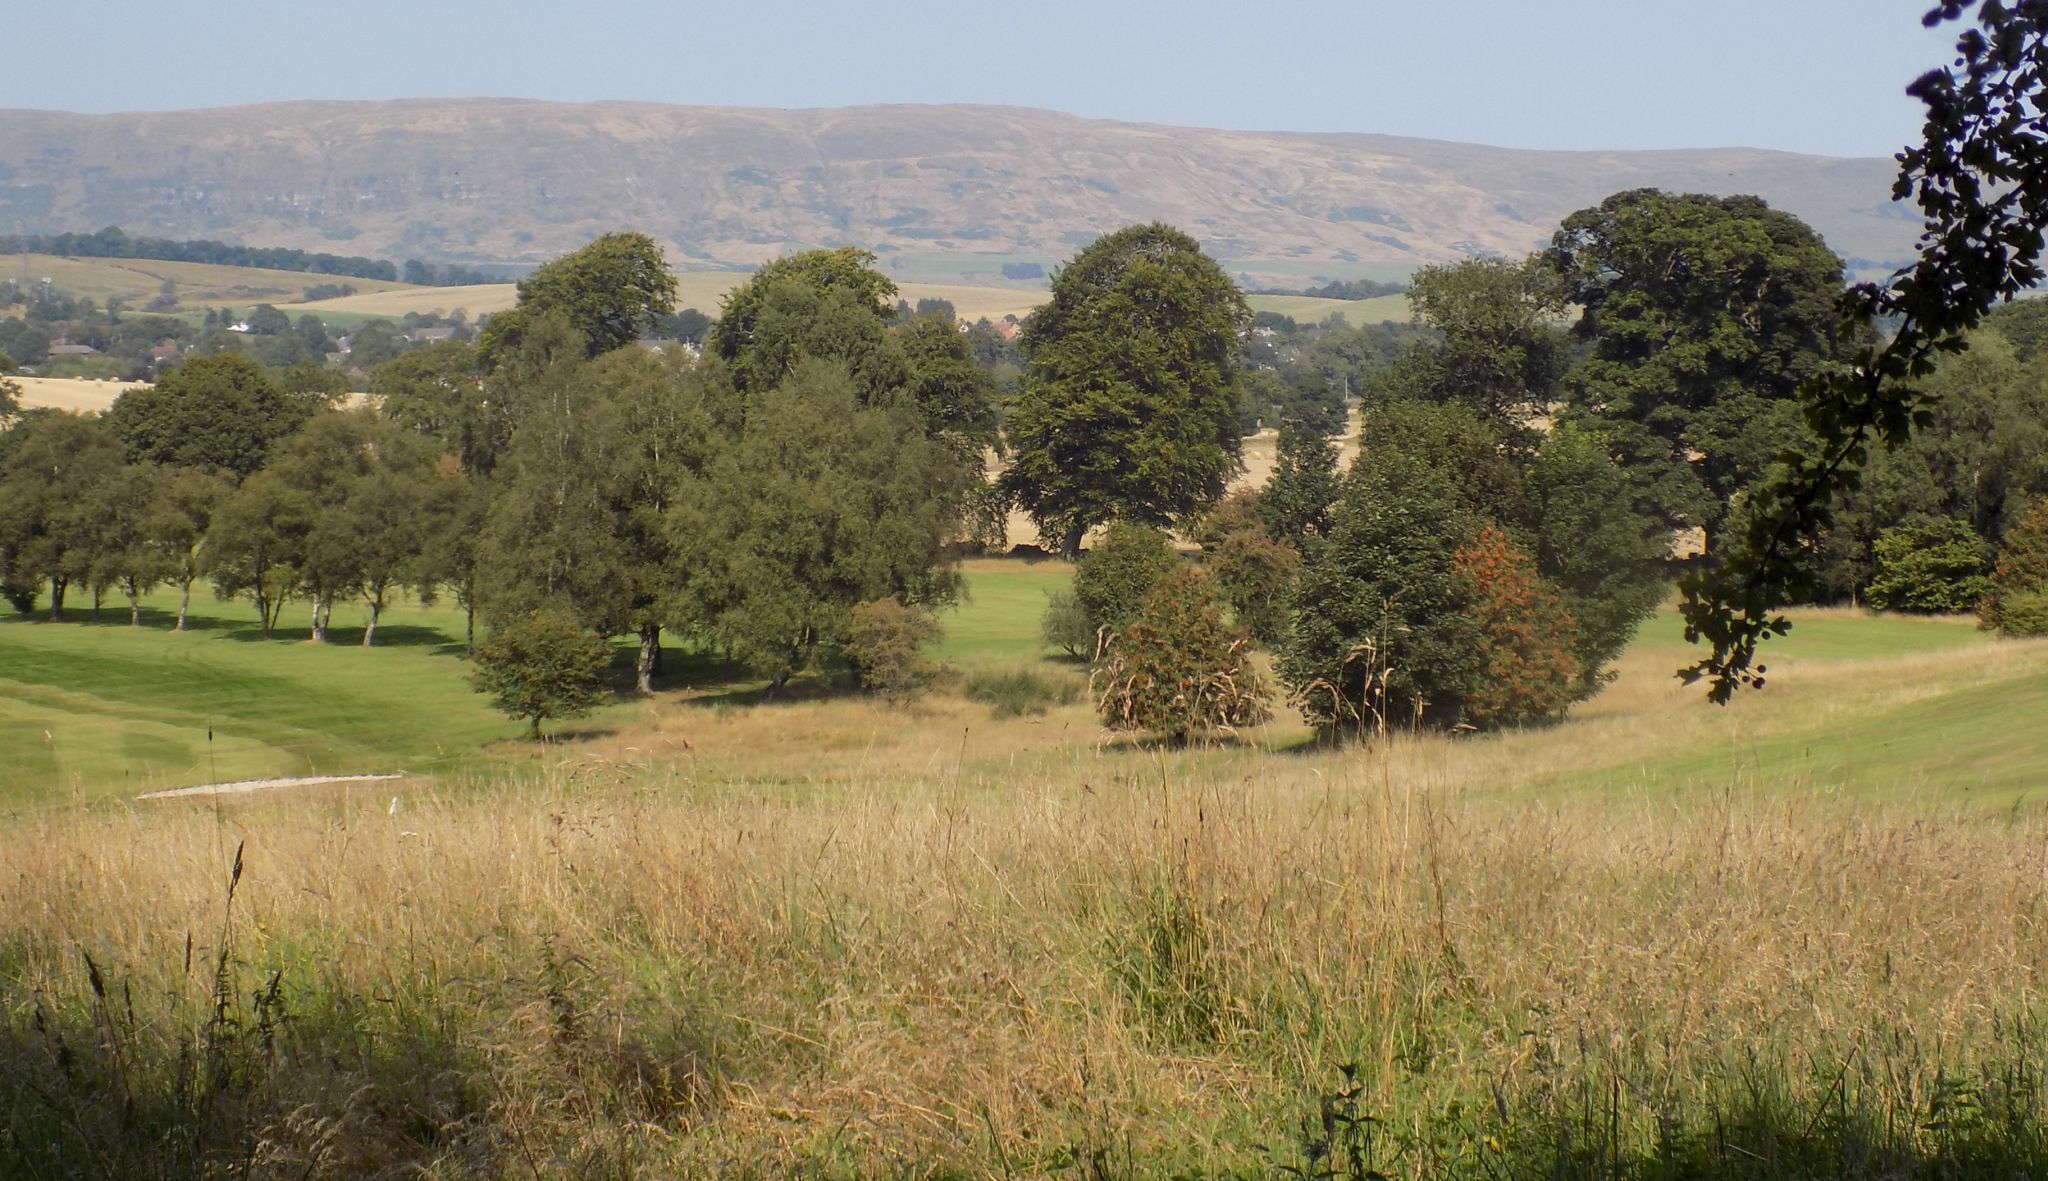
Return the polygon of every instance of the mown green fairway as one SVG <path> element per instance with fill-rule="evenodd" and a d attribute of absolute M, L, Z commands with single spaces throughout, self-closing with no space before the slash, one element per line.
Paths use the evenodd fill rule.
<path fill-rule="evenodd" d="M 338 608 L 333 643 L 315 647 L 297 626 L 263 641 L 246 606 L 196 598 L 191 629 L 183 635 L 170 632 L 172 598 L 149 599 L 144 627 L 128 627 L 125 606 L 107 609 L 104 622 L 47 623 L 0 612 L 0 799 L 13 801 L 128 794 L 181 784 L 288 775 L 445 771 L 476 759 L 485 743 L 517 734 L 516 726 L 491 712 L 469 688 L 460 654 L 462 618 L 452 607 L 403 607 L 387 613 L 378 649 L 359 648 L 360 613 Z M 84 620 L 85 609 L 72 608 L 69 619 Z"/>
<path fill-rule="evenodd" d="M 966 563 L 967 592 L 960 604 L 940 617 L 945 633 L 933 656 L 937 659 L 966 667 L 1000 663 L 1024 663 L 1036 661 L 1044 654 L 1041 638 L 1041 623 L 1049 593 L 1070 587 L 1074 569 L 1071 563 L 1056 560 L 1026 561 L 995 559 Z"/>

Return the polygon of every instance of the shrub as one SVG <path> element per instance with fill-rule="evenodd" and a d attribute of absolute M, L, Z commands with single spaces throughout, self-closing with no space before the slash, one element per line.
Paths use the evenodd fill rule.
<path fill-rule="evenodd" d="M 1949 613 L 1975 610 L 1992 591 L 1992 581 L 1986 576 L 1987 556 L 1985 543 L 1968 523 L 1953 518 L 1918 517 L 1883 533 L 1875 545 L 1878 572 L 1867 591 L 1868 602 L 1879 609 L 1915 613 Z"/>
<path fill-rule="evenodd" d="M 1225 499 L 1204 521 L 1196 536 L 1205 551 L 1207 570 L 1230 607 L 1236 623 L 1260 643 L 1273 644 L 1285 634 L 1288 623 L 1287 609 L 1302 564 L 1298 550 L 1278 542 L 1268 532 L 1256 512 L 1256 494 L 1239 493 Z"/>
<path fill-rule="evenodd" d="M 612 657 L 610 647 L 602 638 L 584 631 L 565 616 L 547 612 L 534 612 L 497 627 L 477 651 L 473 684 L 477 691 L 491 695 L 493 706 L 511 717 L 529 720 L 528 738 L 540 739 L 543 720 L 585 716 L 609 696 L 603 681 Z"/>
<path fill-rule="evenodd" d="M 1555 588 L 1538 574 L 1534 560 L 1517 546 L 1495 525 L 1488 522 L 1453 557 L 1453 568 L 1471 589 L 1471 614 L 1477 626 L 1477 669 L 1465 701 L 1464 720 L 1483 729 L 1558 718 L 1577 695 L 1580 669 L 1575 649 L 1577 627 Z"/>
<path fill-rule="evenodd" d="M 1079 697 L 1079 684 L 1070 677 L 1049 675 L 1027 668 L 1008 668 L 995 670 L 977 670 L 968 674 L 965 694 L 972 700 L 990 705 L 994 717 L 999 719 L 1044 714 L 1053 706 L 1070 704 Z"/>
<path fill-rule="evenodd" d="M 1200 732 L 1259 724 L 1268 717 L 1264 681 L 1249 660 L 1250 639 L 1224 623 L 1221 600 L 1200 572 L 1182 568 L 1159 582 L 1136 618 L 1111 641 L 1107 662 L 1090 681 L 1099 715 L 1110 729 L 1148 732 L 1178 742 Z"/>
<path fill-rule="evenodd" d="M 33 613 L 41 590 L 37 583 L 13 577 L 0 579 L 0 598 L 4 598 L 17 611 L 25 617 Z"/>
<path fill-rule="evenodd" d="M 2029 590 L 2012 596 L 2003 602 L 2001 634 L 2012 637 L 2031 637 L 2048 636 L 2048 590 Z"/>
<path fill-rule="evenodd" d="M 863 689 L 892 701 L 908 701 L 927 690 L 937 667 L 923 654 L 926 646 L 938 640 L 942 633 L 938 623 L 924 608 L 904 605 L 890 598 L 855 605 L 842 649 Z"/>
<path fill-rule="evenodd" d="M 1327 540 L 1308 551 L 1294 598 L 1293 625 L 1281 651 L 1280 671 L 1307 720 L 1330 727 L 1366 727 L 1375 713 L 1386 719 L 1455 720 L 1474 676 L 1477 644 L 1470 612 L 1471 587 L 1452 567 L 1459 539 L 1472 534 L 1472 517 L 1461 509 L 1452 476 L 1414 455 L 1390 447 L 1363 452 L 1346 477 Z"/>
<path fill-rule="evenodd" d="M 1982 606 L 1983 625 L 2009 635 L 2048 635 L 2048 626 L 2040 626 L 2040 600 L 2048 594 L 2048 499 L 2042 499 L 2017 516 L 2007 532 L 1990 583 L 1990 590 Z"/>
<path fill-rule="evenodd" d="M 1060 649 L 1075 660 L 1093 660 L 1099 647 L 1098 634 L 1071 591 L 1048 592 L 1046 609 L 1042 621 L 1042 637 L 1047 644 Z"/>
<path fill-rule="evenodd" d="M 1115 633 L 1137 616 L 1155 586 L 1168 574 L 1182 565 L 1167 536 L 1161 530 L 1120 521 L 1108 528 L 1102 544 L 1087 552 L 1079 562 L 1074 581 L 1074 598 L 1086 616 L 1091 634 L 1106 628 Z"/>
<path fill-rule="evenodd" d="M 1301 566 L 1299 552 L 1260 533 L 1235 533 L 1218 546 L 1212 560 L 1213 573 L 1239 624 L 1255 639 L 1264 644 L 1275 644 L 1285 636 L 1289 622 L 1288 611 Z"/>

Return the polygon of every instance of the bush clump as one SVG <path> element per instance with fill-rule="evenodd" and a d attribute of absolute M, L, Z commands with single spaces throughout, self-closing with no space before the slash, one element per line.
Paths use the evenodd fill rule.
<path fill-rule="evenodd" d="M 1224 623 L 1222 602 L 1207 579 L 1196 570 L 1182 568 L 1162 579 L 1145 602 L 1138 616 L 1110 642 L 1106 663 L 1091 680 L 1097 711 L 1109 729 L 1147 732 L 1179 743 L 1204 732 L 1261 724 L 1269 715 L 1265 682 L 1250 660 L 1250 637 Z"/>
<path fill-rule="evenodd" d="M 1878 609 L 1912 613 L 1955 613 L 1975 610 L 1993 589 L 1987 574 L 1987 546 L 1968 523 L 1952 518 L 1920 517 L 1884 532 L 1874 544 L 1878 571 L 1867 591 L 1869 603 Z"/>
<path fill-rule="evenodd" d="M 1555 588 L 1538 574 L 1534 560 L 1490 522 L 1453 555 L 1453 569 L 1470 585 L 1472 615 L 1478 627 L 1477 667 L 1465 703 L 1465 722 L 1481 729 L 1519 725 L 1558 718 L 1577 696 L 1580 668 L 1575 652 L 1577 627 Z"/>
<path fill-rule="evenodd" d="M 1156 584 L 1183 564 L 1164 531 L 1123 521 L 1110 525 L 1101 544 L 1088 551 L 1080 560 L 1075 574 L 1073 596 L 1086 618 L 1090 635 L 1119 631 L 1137 616 Z"/>
<path fill-rule="evenodd" d="M 1981 608 L 1982 626 L 2008 636 L 2048 636 L 2048 498 L 2032 504 L 2009 528 Z"/>
<path fill-rule="evenodd" d="M 895 702 L 911 701 L 929 688 L 938 666 L 926 657 L 924 648 L 940 639 L 943 631 L 930 612 L 921 607 L 904 605 L 891 598 L 862 603 L 852 608 L 849 629 L 841 648 L 863 690 Z"/>
<path fill-rule="evenodd" d="M 1042 618 L 1041 635 L 1046 644 L 1059 649 L 1072 659 L 1082 661 L 1093 660 L 1099 645 L 1098 635 L 1088 616 L 1071 591 L 1048 592 L 1046 609 Z"/>

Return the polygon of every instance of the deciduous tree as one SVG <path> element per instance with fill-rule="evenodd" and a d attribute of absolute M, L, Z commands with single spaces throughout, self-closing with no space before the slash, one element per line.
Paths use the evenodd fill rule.
<path fill-rule="evenodd" d="M 1687 638 L 1713 648 L 1681 675 L 1710 680 L 1710 699 L 1724 702 L 1742 685 L 1761 685 L 1765 669 L 1756 659 L 1760 642 L 1790 629 L 1778 607 L 1811 584 L 1806 544 L 1829 527 L 1836 499 L 1855 486 L 1873 445 L 1898 446 L 1926 416 L 1916 381 L 1928 375 L 1937 356 L 1958 351 L 1989 309 L 2042 282 L 2043 227 L 2048 224 L 2048 132 L 2036 117 L 2048 85 L 2048 10 L 2038 5 L 1944 0 L 1925 18 L 1929 25 L 1975 13 L 1977 25 L 1960 35 L 1953 65 L 1931 70 L 1908 89 L 1927 107 L 1922 142 L 1902 152 L 1894 198 L 1915 200 L 1924 223 L 1919 260 L 1886 284 L 1858 284 L 1840 302 L 1843 319 L 1891 324 L 1889 337 L 1860 345 L 1842 367 L 1811 377 L 1799 392 L 1815 443 L 1747 497 L 1735 544 L 1716 568 L 1684 580 Z"/>
<path fill-rule="evenodd" d="M 287 396 L 257 362 L 237 352 L 189 359 L 162 377 L 153 388 L 129 390 L 117 399 L 105 417 L 109 427 L 124 443 L 135 460 L 171 466 L 209 469 L 241 480 L 262 467 L 278 442 L 298 429 L 317 408 L 315 402 Z"/>
<path fill-rule="evenodd" d="M 1590 346 L 1591 354 L 1564 379 L 1568 417 L 1602 431 L 1670 525 L 1705 529 L 1710 552 L 1736 495 L 1760 479 L 1782 451 L 1804 438 L 1796 389 L 1837 357 L 1839 323 L 1835 302 L 1843 287 L 1841 262 L 1806 224 L 1752 196 L 1718 197 L 1643 189 L 1620 193 L 1566 218 L 1546 257 L 1564 280 L 1563 298 L 1583 309 L 1573 331 Z"/>
<path fill-rule="evenodd" d="M 599 237 L 586 246 L 543 265 L 518 285 L 518 303 L 513 310 L 493 316 L 485 328 L 481 345 L 486 360 L 494 363 L 525 334 L 536 318 L 553 312 L 563 315 L 583 339 L 587 357 L 595 357 L 632 342 L 659 319 L 675 312 L 675 280 L 658 245 L 644 233 L 616 232 Z"/>
<path fill-rule="evenodd" d="M 1155 223 L 1126 228 L 1098 239 L 1055 275 L 1049 300 L 1027 320 L 1023 341 L 1030 365 L 1005 427 L 1013 454 L 1003 485 L 1063 552 L 1074 556 L 1089 528 L 1114 519 L 1159 526 L 1191 520 L 1221 496 L 1229 477 L 1239 466 L 1238 402 L 1239 354 L 1252 317 L 1240 291 L 1192 238 L 1168 226 Z"/>
<path fill-rule="evenodd" d="M 676 496 L 670 514 L 671 545 L 686 558 L 678 620 L 721 638 L 778 688 L 806 668 L 821 647 L 836 647 L 845 640 L 855 604 L 889 598 L 905 605 L 943 606 L 957 594 L 958 575 L 947 545 L 959 532 L 973 471 L 956 452 L 928 438 L 916 417 L 903 408 L 862 407 L 845 367 L 809 359 L 778 388 L 752 396 L 742 428 Z"/>
<path fill-rule="evenodd" d="M 535 741 L 542 737 L 541 724 L 548 720 L 586 716 L 609 696 L 603 681 L 612 656 L 609 645 L 600 637 L 581 628 L 563 615 L 545 612 L 520 614 L 495 626 L 476 654 L 473 683 L 478 692 L 489 694 L 496 709 L 529 723 L 527 736 Z"/>

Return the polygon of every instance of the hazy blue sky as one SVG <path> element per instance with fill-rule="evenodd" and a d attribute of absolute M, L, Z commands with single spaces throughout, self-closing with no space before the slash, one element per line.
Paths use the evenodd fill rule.
<path fill-rule="evenodd" d="M 40 0 L 9 20 L 9 65 L 0 75 L 0 106 L 97 111 L 184 108 L 299 98 L 376 98 L 477 95 L 796 107 L 882 102 L 985 102 L 1049 108 L 1090 116 L 1228 128 L 1380 132 L 1526 147 L 1637 148 L 1745 145 L 1846 155 L 1887 154 L 1918 134 L 1918 108 L 1901 93 L 1910 78 L 1945 59 L 1955 27 L 1931 34 L 1918 23 L 1930 0 L 1467 0 L 1463 3 L 1314 0 L 1270 3 L 983 0 L 935 4 L 505 0 L 357 0 L 344 4 L 258 4 L 157 0 Z"/>

